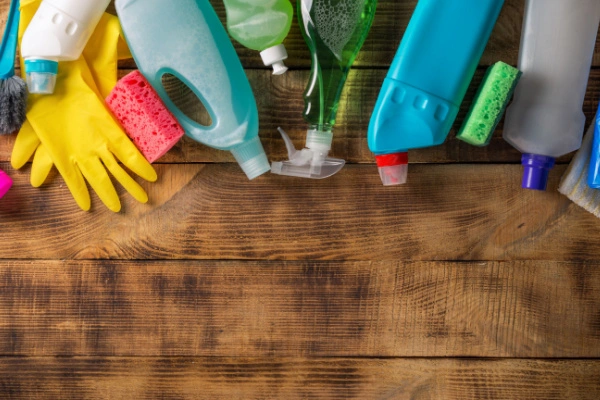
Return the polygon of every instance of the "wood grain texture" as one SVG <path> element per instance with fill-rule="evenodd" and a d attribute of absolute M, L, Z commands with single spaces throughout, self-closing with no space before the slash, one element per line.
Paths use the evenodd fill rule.
<path fill-rule="evenodd" d="M 247 74 L 255 91 L 260 115 L 260 135 L 270 160 L 287 160 L 285 145 L 276 129 L 281 126 L 288 132 L 298 148 L 304 147 L 307 125 L 302 119 L 304 86 L 308 78 L 308 71 L 291 71 L 281 77 L 272 77 L 269 72 L 260 70 L 248 70 Z M 373 156 L 367 145 L 367 128 L 386 70 L 352 70 L 341 101 L 335 132 L 332 154 L 353 163 L 373 163 Z M 521 154 L 502 139 L 503 123 L 499 125 L 490 145 L 484 148 L 473 147 L 455 138 L 456 130 L 461 126 L 485 71 L 481 68 L 477 73 L 467 95 L 461 111 L 446 143 L 441 146 L 409 152 L 412 163 L 452 163 L 461 162 L 494 163 L 519 163 Z M 218 151 L 199 144 L 188 138 L 183 138 L 159 163 L 234 162 L 233 158 L 229 152 Z M 181 84 L 170 82 L 168 88 L 174 100 L 184 112 L 194 119 L 206 124 L 207 115 L 195 96 Z M 600 69 L 592 71 L 584 108 L 588 122 L 594 119 L 600 97 Z M 13 148 L 14 136 L 0 136 L 0 161 L 8 161 Z M 570 161 L 571 155 L 559 159 L 560 164 Z M 125 75 L 130 70 L 123 70 L 120 75 Z"/>
<path fill-rule="evenodd" d="M 7 164 L 15 137 L 0 137 L 0 167 L 15 179 L 15 187 L 0 203 L 0 398 L 99 398 L 258 399 L 270 398 L 395 399 L 599 399 L 600 387 L 600 222 L 555 192 L 564 165 L 555 168 L 547 194 L 520 191 L 520 166 L 496 163 L 518 163 L 520 155 L 501 139 L 501 124 L 489 148 L 473 148 L 455 139 L 453 130 L 444 146 L 411 152 L 411 163 L 449 165 L 412 165 L 409 185 L 401 188 L 382 188 L 366 142 L 367 126 L 379 89 L 417 1 L 380 0 L 374 27 L 352 71 L 341 102 L 333 154 L 355 164 L 328 181 L 316 182 L 267 175 L 249 183 L 228 153 L 212 150 L 185 139 L 157 165 L 159 183 L 145 184 L 152 202 L 141 206 L 120 190 L 124 213 L 112 215 L 94 197 L 92 213 L 80 212 L 57 173 L 41 190 L 29 187 L 29 168 L 14 172 Z M 285 159 L 285 148 L 275 128 L 283 126 L 299 147 L 304 144 L 303 92 L 310 65 L 306 46 L 295 21 L 287 45 L 291 71 L 283 77 L 273 77 L 254 52 L 235 44 L 257 97 L 261 121 L 261 137 L 271 160 Z M 459 127 L 487 65 L 501 60 L 516 66 L 524 0 L 507 0 L 457 121 Z M 168 89 L 183 111 L 200 121 L 207 120 L 202 108 L 183 86 L 170 80 Z M 590 120 L 600 99 L 600 37 L 583 111 Z M 0 0 L 0 29 L 4 27 L 9 0 Z M 222 20 L 226 18 L 221 0 L 211 0 Z M 121 77 L 136 65 L 130 60 L 120 64 Z"/>
<path fill-rule="evenodd" d="M 465 400 L 499 399 L 522 400 L 597 400 L 600 395 L 600 361 L 474 360 L 365 360 L 361 359 L 293 360 L 249 359 L 198 359 L 194 358 L 172 359 L 77 358 L 73 359 L 9 358 L 0 364 L 0 386 L 7 398 L 66 399 L 181 399 L 234 400 L 269 399 L 316 399 Z"/>
<path fill-rule="evenodd" d="M 373 157 L 367 146 L 366 133 L 371 114 L 384 78 L 397 46 L 389 44 L 399 42 L 414 8 L 416 1 L 404 1 L 389 0 L 380 2 L 378 13 L 372 34 L 356 64 L 359 69 L 352 71 L 341 101 L 336 128 L 332 154 L 353 163 L 373 163 Z M 248 70 L 247 73 L 257 97 L 261 122 L 260 134 L 269 157 L 275 160 L 287 159 L 285 147 L 276 127 L 284 127 L 299 148 L 305 144 L 306 126 L 301 116 L 304 107 L 302 95 L 308 78 L 308 71 L 291 71 L 280 77 L 275 77 L 265 68 L 261 70 Z M 486 70 L 483 66 L 475 76 L 458 118 L 448 140 L 443 146 L 410 152 L 411 162 L 423 163 L 478 162 L 519 162 L 521 154 L 501 139 L 502 123 L 498 128 L 490 146 L 480 149 L 455 139 L 455 131 L 462 123 L 477 88 Z M 523 5 L 523 0 L 508 0 L 489 44 L 481 65 L 489 65 L 499 59 L 516 65 L 519 45 Z M 185 138 L 159 162 L 232 162 L 233 158 L 230 153 L 210 149 Z M 185 113 L 200 121 L 206 121 L 206 114 L 193 95 L 187 90 L 172 83 L 171 92 L 176 102 Z M 290 54 L 289 64 L 293 67 L 309 67 L 306 61 L 310 60 L 296 22 L 287 43 Z M 596 113 L 600 96 L 600 70 L 593 70 L 584 107 L 586 116 L 590 121 Z M 259 68 L 263 63 L 255 52 L 236 46 L 247 68 Z M 0 161 L 8 161 L 13 147 L 14 137 L 0 136 Z M 223 20 L 225 15 L 223 3 L 219 1 L 212 1 Z M 7 10 L 8 0 L 0 0 L 0 9 Z M 600 44 L 596 53 L 597 65 L 600 66 Z M 124 62 L 122 68 L 129 68 L 136 66 L 131 62 Z M 571 154 L 558 161 L 564 163 L 570 161 Z M 130 71 L 126 69 L 120 75 Z"/>
<path fill-rule="evenodd" d="M 416 5 L 417 0 L 379 0 L 373 27 L 356 61 L 356 66 L 360 68 L 387 68 L 391 62 L 408 24 Z M 498 61 L 503 61 L 513 65 L 517 64 L 520 41 L 524 6 L 524 0 L 506 0 L 502 11 L 481 61 L 481 65 L 490 65 Z M 302 68 L 306 69 L 310 68 L 310 56 L 302 36 L 295 15 L 291 31 L 285 42 L 289 55 L 286 64 L 294 69 Z M 257 52 L 247 49 L 233 41 L 244 67 L 251 69 L 266 69 Z M 10 0 L 0 0 L 0 30 L 4 28 Z M 226 23 L 226 14 L 222 0 L 210 0 L 224 24 Z M 593 66 L 600 66 L 600 36 L 597 43 L 593 61 Z M 130 67 L 135 66 L 131 60 L 122 65 Z M 110 5 L 109 12 L 115 13 L 113 4 Z M 297 0 L 290 0 L 296 9 Z"/>
<path fill-rule="evenodd" d="M 373 27 L 356 61 L 355 66 L 361 68 L 386 68 L 390 65 L 412 15 L 417 2 L 416 0 L 379 0 Z M 503 61 L 513 65 L 517 64 L 524 8 L 524 0 L 506 0 L 505 4 L 480 63 L 487 66 L 499 61 Z M 310 55 L 303 39 L 295 16 L 291 31 L 284 43 L 289 53 L 289 58 L 285 64 L 294 69 L 310 69 Z M 258 52 L 247 49 L 233 41 L 244 67 L 252 69 L 266 69 L 261 60 Z M 221 0 L 210 0 L 225 25 L 226 17 L 225 8 Z M 600 67 L 600 37 L 595 52 L 593 64 Z M 130 61 L 122 65 L 133 67 L 134 64 Z M 291 0 L 296 11 L 297 0 Z"/>
<path fill-rule="evenodd" d="M 0 261 L 0 356 L 156 356 L 299 357 L 311 356 L 388 357 L 549 357 L 572 358 L 600 357 L 600 263 L 518 262 L 484 263 L 428 262 L 226 262 L 190 261 L 130 262 L 105 260 L 75 262 L 53 261 Z"/>
<path fill-rule="evenodd" d="M 122 192 L 123 213 L 115 214 L 107 210 L 94 198 L 91 214 L 79 211 L 61 179 L 57 177 L 41 190 L 30 187 L 28 169 L 9 173 L 15 179 L 15 187 L 0 203 L 0 258 L 77 259 L 103 258 L 140 259 L 251 259 L 452 260 L 596 260 L 600 258 L 600 222 L 558 193 L 556 187 L 565 167 L 560 165 L 552 172 L 548 193 L 520 190 L 521 167 L 517 165 L 412 165 L 409 185 L 393 188 L 383 188 L 374 166 L 350 165 L 333 178 L 323 181 L 296 179 L 268 174 L 250 183 L 236 164 L 186 165 L 157 165 L 159 182 L 145 185 L 152 202 L 147 205 L 139 204 Z M 7 164 L 0 164 L 0 169 L 7 170 Z"/>

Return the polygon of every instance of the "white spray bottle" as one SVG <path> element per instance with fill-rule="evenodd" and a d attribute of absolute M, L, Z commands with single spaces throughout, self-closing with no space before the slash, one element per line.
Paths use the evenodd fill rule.
<path fill-rule="evenodd" d="M 526 0 L 525 13 L 518 67 L 524 74 L 518 85 L 512 105 L 508 108 L 504 131 L 504 139 L 523 154 L 522 161 L 524 168 L 522 188 L 537 190 L 546 190 L 548 176 L 557 158 L 580 148 L 585 124 L 585 117 L 582 111 L 600 20 L 600 0 Z"/>
<path fill-rule="evenodd" d="M 26 79 L 30 93 L 49 94 L 54 92 L 59 61 L 73 61 L 79 58 L 89 39 L 111 0 L 43 0 L 35 15 L 23 36 L 21 47 L 21 54 L 25 63 Z"/>

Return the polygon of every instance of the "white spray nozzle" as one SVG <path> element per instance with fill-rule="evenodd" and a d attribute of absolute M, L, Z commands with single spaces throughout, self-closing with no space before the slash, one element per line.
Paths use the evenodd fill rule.
<path fill-rule="evenodd" d="M 332 158 L 327 157 L 331 147 L 332 133 L 312 130 L 308 132 L 307 139 L 307 147 L 299 151 L 295 147 L 292 141 L 283 129 L 278 128 L 285 143 L 288 152 L 289 160 L 282 162 L 276 162 L 272 163 L 271 172 L 275 174 L 296 177 L 315 179 L 324 179 L 332 176 L 339 172 L 345 165 L 345 160 Z"/>

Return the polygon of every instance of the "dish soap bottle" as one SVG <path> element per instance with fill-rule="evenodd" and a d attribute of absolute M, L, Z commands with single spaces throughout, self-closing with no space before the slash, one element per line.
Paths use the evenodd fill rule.
<path fill-rule="evenodd" d="M 27 84 L 30 93 L 43 94 L 52 94 L 55 87 L 59 61 L 74 61 L 78 59 L 95 29 L 99 21 L 111 0 L 43 0 L 23 36 L 21 44 L 21 54 L 24 60 Z"/>
<path fill-rule="evenodd" d="M 266 66 L 272 66 L 274 75 L 284 74 L 288 69 L 283 62 L 288 56 L 286 49 L 282 43 L 290 31 L 293 15 L 293 7 L 288 0 L 223 0 L 227 14 L 227 27 L 230 35 L 245 47 L 260 52 L 263 61 Z"/>
<path fill-rule="evenodd" d="M 239 59 L 225 29 L 208 0 L 116 0 L 116 7 L 126 39 L 139 69 L 161 98 L 164 103 L 178 120 L 188 136 L 201 143 L 216 149 L 231 151 L 249 179 L 253 179 L 269 171 L 270 166 L 258 135 L 258 112 L 254 95 Z M 163 85 L 164 74 L 173 75 L 188 86 L 204 105 L 212 120 L 211 126 L 203 126 L 186 116 L 171 100 Z"/>
<path fill-rule="evenodd" d="M 585 117 L 582 110 L 600 21 L 600 0 L 527 0 L 518 66 L 523 72 L 523 77 L 516 90 L 512 105 L 508 108 L 503 136 L 506 141 L 523 153 L 522 162 L 524 169 L 522 188 L 546 191 L 548 176 L 557 158 L 580 148 L 584 131 Z"/>
<path fill-rule="evenodd" d="M 390 186 L 406 183 L 408 168 L 408 150 L 433 146 L 442 144 L 450 131 L 505 0 L 419 0 L 394 60 L 383 85 L 370 122 L 368 134 L 369 147 L 375 155 L 383 185 Z"/>
<path fill-rule="evenodd" d="M 304 118 L 309 126 L 306 141 L 306 148 L 297 152 L 289 137 L 280 129 L 288 150 L 289 161 L 272 163 L 271 171 L 276 174 L 316 179 L 322 179 L 334 175 L 343 168 L 346 161 L 327 157 L 333 142 L 333 133 L 339 102 L 349 71 L 367 36 L 372 25 L 376 9 L 377 0 L 298 0 L 298 17 L 303 36 L 309 47 L 312 59 L 312 67 L 308 85 L 304 94 L 305 105 Z"/>

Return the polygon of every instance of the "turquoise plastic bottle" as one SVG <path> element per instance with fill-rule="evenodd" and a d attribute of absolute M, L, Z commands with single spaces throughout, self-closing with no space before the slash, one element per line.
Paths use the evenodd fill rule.
<path fill-rule="evenodd" d="M 408 164 L 408 150 L 438 145 L 444 142 L 456 118 L 459 109 L 503 5 L 504 0 L 420 0 L 416 8 L 383 86 L 370 123 L 368 135 L 369 147 L 376 156 L 380 174 L 384 185 L 404 184 L 407 178 Z"/>
<path fill-rule="evenodd" d="M 271 170 L 258 135 L 258 114 L 256 102 L 243 68 L 225 29 L 208 0 L 116 0 L 116 7 L 127 41 L 138 67 L 191 138 L 213 148 L 231 151 L 250 180 Z M 190 119 L 172 102 L 162 84 L 164 74 L 172 74 L 186 84 L 203 103 L 212 119 L 211 126 L 203 126 Z"/>

